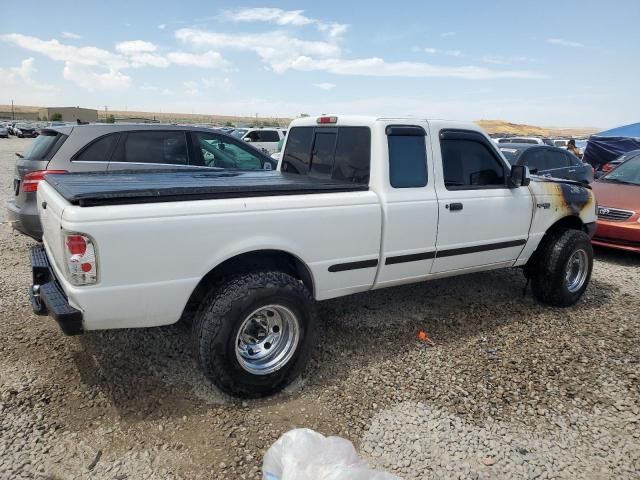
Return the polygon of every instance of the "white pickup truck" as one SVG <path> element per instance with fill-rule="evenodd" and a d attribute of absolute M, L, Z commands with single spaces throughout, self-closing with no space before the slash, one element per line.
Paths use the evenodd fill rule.
<path fill-rule="evenodd" d="M 262 396 L 278 391 L 299 374 L 310 355 L 317 331 L 313 302 L 375 289 L 499 268 L 522 267 L 537 299 L 553 306 L 570 306 L 579 300 L 589 281 L 594 259 L 590 239 L 596 222 L 596 201 L 590 188 L 571 181 L 531 177 L 524 166 L 510 167 L 489 138 L 474 124 L 414 119 L 324 116 L 297 120 L 291 124 L 278 171 L 253 172 L 204 170 L 186 171 L 50 174 L 38 187 L 38 200 L 44 243 L 32 250 L 33 285 L 30 291 L 34 312 L 53 316 L 67 335 L 100 329 L 149 327 L 184 322 L 192 325 L 196 357 L 209 379 L 224 391 L 239 396 Z"/>

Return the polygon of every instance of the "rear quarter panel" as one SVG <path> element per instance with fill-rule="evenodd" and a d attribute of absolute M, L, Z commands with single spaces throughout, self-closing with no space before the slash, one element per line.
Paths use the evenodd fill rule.
<path fill-rule="evenodd" d="M 327 269 L 334 264 L 379 258 L 381 219 L 381 210 L 377 194 L 368 192 L 319 194 L 141 204 L 82 208 L 68 205 L 63 212 L 62 229 L 90 235 L 95 241 L 98 260 L 98 284 L 87 287 L 64 286 L 72 304 L 85 312 L 85 329 L 156 326 L 173 323 L 178 320 L 190 295 L 201 279 L 218 264 L 239 254 L 268 249 L 285 251 L 299 258 L 309 269 L 313 279 L 315 297 L 320 300 L 369 289 L 374 281 L 376 267 L 333 273 Z"/>

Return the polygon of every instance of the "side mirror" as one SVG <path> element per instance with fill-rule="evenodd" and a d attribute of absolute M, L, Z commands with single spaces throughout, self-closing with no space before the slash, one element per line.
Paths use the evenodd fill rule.
<path fill-rule="evenodd" d="M 527 167 L 523 165 L 513 165 L 510 172 L 509 179 L 509 186 L 512 188 L 517 188 L 521 186 L 529 186 L 530 180 Z"/>
<path fill-rule="evenodd" d="M 244 139 L 243 140 L 248 143 L 252 142 L 252 139 L 249 137 L 244 137 Z"/>

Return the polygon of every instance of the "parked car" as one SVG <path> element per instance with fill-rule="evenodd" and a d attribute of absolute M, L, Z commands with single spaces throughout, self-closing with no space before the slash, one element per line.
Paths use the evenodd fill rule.
<path fill-rule="evenodd" d="M 598 202 L 598 212 L 597 229 L 592 242 L 596 245 L 640 253 L 640 154 L 636 154 L 625 161 L 593 183 L 592 187 Z"/>
<path fill-rule="evenodd" d="M 216 171 L 47 175 L 38 190 L 38 208 L 44 230 L 44 245 L 30 251 L 34 281 L 30 294 L 35 313 L 52 315 L 66 334 L 77 334 L 88 330 L 161 326 L 181 321 L 192 325 L 194 352 L 206 375 L 223 391 L 238 396 L 264 396 L 282 389 L 300 373 L 310 357 L 317 330 L 314 302 L 370 290 L 497 268 L 524 267 L 538 301 L 564 307 L 576 304 L 587 287 L 593 263 L 590 235 L 596 228 L 595 198 L 589 188 L 568 180 L 530 179 L 525 166 L 510 166 L 479 127 L 471 123 L 392 118 L 324 116 L 294 120 L 287 134 L 280 171 L 227 173 Z"/>
<path fill-rule="evenodd" d="M 34 125 L 25 123 L 17 123 L 14 128 L 14 135 L 20 138 L 34 138 L 38 136 L 38 132 Z"/>
<path fill-rule="evenodd" d="M 9 137 L 9 133 L 7 127 L 3 125 L 1 126 L 0 127 L 0 138 L 7 138 Z"/>
<path fill-rule="evenodd" d="M 522 144 L 499 144 L 499 148 L 511 165 L 527 165 L 532 174 L 540 175 L 550 177 L 570 179 L 584 183 L 589 183 L 593 181 L 594 174 L 591 166 L 584 163 L 574 155 L 565 149 L 544 145 Z"/>
<path fill-rule="evenodd" d="M 53 171 L 60 172 L 166 169 L 193 167 L 214 167 L 228 169 L 276 169 L 277 162 L 241 141 L 216 130 L 186 126 L 137 124 L 90 124 L 43 129 L 41 135 L 31 143 L 17 161 L 14 182 L 14 197 L 8 201 L 9 217 L 16 229 L 37 239 L 41 238 L 41 228 L 35 203 L 38 184 L 44 176 Z"/>
<path fill-rule="evenodd" d="M 509 143 L 534 144 L 538 144 L 540 145 L 544 144 L 543 139 L 535 137 L 510 137 L 508 138 L 502 138 L 498 139 L 498 144 Z"/>
<path fill-rule="evenodd" d="M 609 172 L 625 161 L 640 155 L 640 150 L 633 150 L 628 152 L 614 160 L 605 164 L 601 165 L 600 170 L 595 173 L 598 178 Z"/>
<path fill-rule="evenodd" d="M 286 130 L 275 128 L 261 127 L 263 128 L 250 128 L 246 129 L 242 128 L 236 129 L 232 132 L 232 135 L 243 140 L 255 148 L 260 150 L 269 155 L 275 153 L 278 147 L 278 143 L 285 138 Z"/>

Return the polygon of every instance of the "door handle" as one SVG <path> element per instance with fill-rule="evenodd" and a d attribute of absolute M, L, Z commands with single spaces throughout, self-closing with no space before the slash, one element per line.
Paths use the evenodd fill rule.
<path fill-rule="evenodd" d="M 575 169 L 570 169 L 569 168 L 568 173 L 573 173 L 577 170 Z"/>
<path fill-rule="evenodd" d="M 459 202 L 452 202 L 454 203 L 444 205 L 446 206 L 444 207 L 448 209 L 451 211 L 458 211 L 463 209 L 463 204 Z"/>

